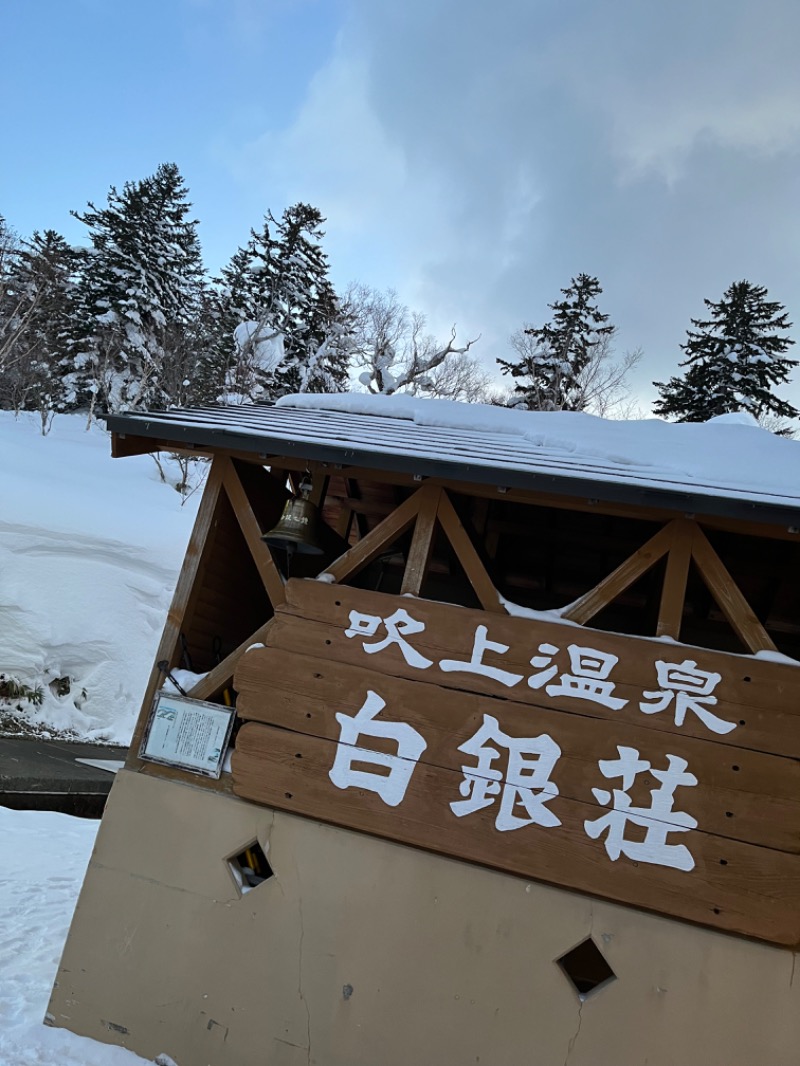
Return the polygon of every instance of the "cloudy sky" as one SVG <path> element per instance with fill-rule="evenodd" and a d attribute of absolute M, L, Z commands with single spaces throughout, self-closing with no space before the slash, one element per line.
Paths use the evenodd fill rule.
<path fill-rule="evenodd" d="M 356 279 L 394 288 L 441 332 L 457 322 L 460 336 L 483 335 L 477 350 L 487 362 L 508 354 L 507 337 L 524 322 L 542 323 L 558 290 L 580 271 L 597 275 L 604 290 L 600 305 L 619 327 L 619 348 L 643 347 L 646 356 L 635 383 L 643 404 L 655 397 L 649 381 L 675 372 L 688 319 L 704 314 L 703 297 L 717 299 L 732 280 L 762 283 L 789 310 L 800 345 L 800 7 L 796 0 L 497 0 L 186 0 L 30 0 L 4 4 L 0 19 L 0 90 L 4 112 L 0 172 L 0 211 L 20 233 L 52 226 L 76 242 L 84 236 L 68 210 L 103 200 L 110 185 L 149 175 L 161 161 L 177 161 L 190 187 L 209 268 L 219 268 L 266 212 L 306 199 L 328 217 L 326 247 L 338 285 Z M 800 406 L 800 376 L 785 396 Z"/>

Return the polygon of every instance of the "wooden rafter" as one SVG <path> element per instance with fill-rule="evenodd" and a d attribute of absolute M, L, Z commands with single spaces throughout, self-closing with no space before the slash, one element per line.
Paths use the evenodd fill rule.
<path fill-rule="evenodd" d="M 496 588 L 446 492 L 442 490 L 437 516 L 442 528 L 458 558 L 476 595 L 484 610 L 496 613 L 504 613 Z"/>
<path fill-rule="evenodd" d="M 675 520 L 660 530 L 602 581 L 573 604 L 564 612 L 563 617 L 583 625 L 607 606 L 665 555 L 672 548 Z"/>
<path fill-rule="evenodd" d="M 753 653 L 764 650 L 777 650 L 775 645 L 701 529 L 697 527 L 692 544 L 692 556 L 706 585 L 731 626 L 744 645 Z"/>
<path fill-rule="evenodd" d="M 224 468 L 223 477 L 223 485 L 249 549 L 273 608 L 284 602 L 285 596 L 283 579 L 276 566 L 269 548 L 262 539 L 262 531 L 244 487 L 232 462 L 228 460 Z"/>
<path fill-rule="evenodd" d="M 242 655 L 254 644 L 262 643 L 267 633 L 272 620 L 270 619 L 221 661 L 195 685 L 189 690 L 188 695 L 195 699 L 204 700 L 210 700 L 217 696 L 231 684 L 237 664 Z"/>
<path fill-rule="evenodd" d="M 408 529 L 415 520 L 425 497 L 421 488 L 401 504 L 385 519 L 358 541 L 359 542 L 324 569 L 324 573 L 338 583 L 356 574 L 390 546 L 397 538 Z"/>
<path fill-rule="evenodd" d="M 773 642 L 697 523 L 684 519 L 674 519 L 660 530 L 609 575 L 564 612 L 563 617 L 583 625 L 607 606 L 666 554 L 667 564 L 659 609 L 657 635 L 679 639 L 690 563 L 694 561 L 703 580 L 731 626 L 744 645 L 752 652 L 776 649 Z"/>

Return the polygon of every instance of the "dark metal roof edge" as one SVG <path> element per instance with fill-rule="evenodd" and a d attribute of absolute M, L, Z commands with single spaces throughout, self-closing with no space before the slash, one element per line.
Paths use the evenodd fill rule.
<path fill-rule="evenodd" d="M 268 454 L 419 476 L 494 485 L 505 488 L 600 500 L 616 503 L 673 510 L 682 513 L 732 518 L 800 529 L 800 508 L 724 496 L 580 477 L 569 474 L 536 473 L 510 468 L 446 461 L 403 454 L 379 453 L 337 442 L 325 445 L 201 426 L 191 426 L 160 419 L 157 411 L 154 416 L 109 414 L 102 416 L 111 432 L 167 440 L 193 448 L 216 447 L 262 455 Z"/>

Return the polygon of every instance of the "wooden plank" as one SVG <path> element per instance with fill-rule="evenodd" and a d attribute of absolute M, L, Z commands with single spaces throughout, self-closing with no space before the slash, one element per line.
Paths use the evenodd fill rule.
<path fill-rule="evenodd" d="M 285 598 L 283 579 L 275 563 L 269 548 L 262 538 L 262 531 L 241 481 L 231 461 L 227 461 L 223 475 L 223 485 L 252 557 L 273 607 L 283 602 Z"/>
<path fill-rule="evenodd" d="M 685 759 L 700 783 L 687 791 L 681 808 L 695 817 L 702 832 L 785 851 L 800 853 L 800 762 L 783 757 L 738 750 L 724 744 L 663 733 L 628 724 L 600 720 L 483 696 L 453 692 L 425 682 L 400 679 L 369 670 L 266 647 L 248 651 L 240 660 L 236 670 L 237 712 L 243 718 L 334 741 L 339 739 L 340 729 L 336 714 L 354 715 L 372 690 L 387 704 L 380 717 L 411 724 L 428 742 L 421 761 L 456 771 L 471 760 L 457 749 L 477 732 L 487 714 L 498 721 L 503 732 L 514 737 L 534 737 L 547 733 L 562 749 L 553 777 L 563 797 L 592 803 L 592 787 L 604 785 L 597 760 L 617 757 L 617 744 L 635 748 L 658 769 L 667 766 L 669 754 Z M 658 787 L 657 781 L 646 773 L 632 794 L 635 803 L 648 806 L 650 789 Z"/>
<path fill-rule="evenodd" d="M 563 617 L 582 625 L 597 614 L 652 567 L 671 547 L 673 536 L 673 523 L 664 527 L 596 586 L 563 612 Z"/>
<path fill-rule="evenodd" d="M 504 609 L 499 601 L 499 595 L 455 509 L 446 492 L 442 491 L 438 513 L 438 519 L 455 552 L 480 603 L 485 611 L 496 613 L 504 613 Z"/>
<path fill-rule="evenodd" d="M 442 489 L 423 487 L 420 507 L 414 528 L 411 545 L 406 563 L 400 594 L 408 594 L 419 596 L 430 559 L 435 534 L 437 513 L 442 495 Z"/>
<path fill-rule="evenodd" d="M 430 601 L 406 599 L 342 586 L 334 587 L 311 581 L 290 581 L 287 585 L 287 602 L 277 613 L 270 639 L 272 646 L 365 667 L 412 680 L 426 679 L 444 687 L 513 699 L 517 702 L 543 704 L 574 713 L 707 739 L 715 736 L 695 713 L 687 711 L 683 725 L 676 726 L 674 704 L 659 713 L 643 713 L 639 702 L 654 703 L 643 695 L 658 690 L 656 662 L 695 662 L 699 669 L 722 676 L 712 695 L 719 701 L 711 709 L 716 717 L 737 726 L 725 735 L 726 744 L 800 758 L 800 667 L 730 654 L 532 619 L 498 616 Z M 552 662 L 563 673 L 571 669 L 567 646 L 587 647 L 618 659 L 609 674 L 614 697 L 629 701 L 624 706 L 613 709 L 598 702 L 531 687 L 528 680 L 539 668 L 532 668 L 530 661 L 545 643 L 559 649 Z M 365 644 L 378 644 L 387 632 L 381 624 L 372 640 L 366 636 L 346 636 L 353 612 L 379 619 L 390 618 L 400 608 L 419 626 L 419 631 L 407 632 L 406 643 L 432 664 L 423 670 L 408 662 L 397 641 L 375 652 L 365 651 Z M 441 660 L 470 661 L 481 625 L 487 639 L 508 650 L 486 650 L 484 663 L 518 678 L 510 687 L 489 676 L 465 670 L 441 670 Z"/>
<path fill-rule="evenodd" d="M 424 497 L 420 494 L 423 490 L 419 490 L 401 504 L 385 519 L 359 540 L 356 544 L 327 567 L 324 572 L 336 582 L 341 582 L 357 573 L 391 545 L 403 533 L 408 529 L 415 520 Z"/>
<path fill-rule="evenodd" d="M 254 644 L 263 642 L 266 638 L 273 620 L 270 619 L 228 655 L 187 692 L 190 697 L 200 700 L 212 700 L 221 694 L 223 690 L 231 686 L 236 668 L 241 658 Z"/>
<path fill-rule="evenodd" d="M 656 637 L 667 636 L 679 641 L 695 527 L 692 522 L 684 519 L 672 523 L 673 538 L 669 551 L 660 604 L 656 630 Z"/>
<path fill-rule="evenodd" d="M 207 550 L 216 518 L 222 487 L 223 474 L 227 459 L 219 458 L 212 463 L 177 583 L 148 682 L 126 762 L 127 768 L 139 768 L 142 764 L 138 752 L 156 694 L 164 682 L 164 677 L 156 663 L 165 660 L 173 667 L 177 661 L 177 649 L 187 610 L 199 581 L 204 561 L 208 556 Z"/>
<path fill-rule="evenodd" d="M 502 833 L 495 826 L 496 804 L 459 819 L 451 812 L 450 803 L 460 798 L 461 773 L 421 763 L 415 767 L 403 799 L 398 807 L 389 808 L 377 793 L 365 788 L 336 788 L 328 777 L 338 751 L 334 742 L 251 722 L 241 728 L 233 758 L 234 792 L 242 798 L 511 873 L 794 948 L 800 941 L 800 857 L 696 832 L 692 838 L 694 869 L 687 871 L 632 860 L 623 855 L 612 862 L 601 839 L 591 840 L 583 826 L 603 813 L 598 805 L 557 797 L 547 804 L 562 822 L 557 828 L 532 825 Z"/>
<path fill-rule="evenodd" d="M 743 596 L 719 557 L 702 531 L 698 529 L 692 543 L 692 553 L 702 577 L 726 618 L 745 646 L 753 653 L 764 650 L 777 651 L 775 645 Z"/>

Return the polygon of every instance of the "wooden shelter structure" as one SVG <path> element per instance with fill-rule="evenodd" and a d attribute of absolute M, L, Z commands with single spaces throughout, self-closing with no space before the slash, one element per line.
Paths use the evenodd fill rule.
<path fill-rule="evenodd" d="M 800 942 L 800 560 L 800 498 L 729 482 L 713 484 L 480 428 L 419 423 L 412 405 L 384 404 L 361 413 L 318 397 L 317 406 L 240 407 L 108 417 L 115 457 L 164 450 L 208 457 L 208 478 L 126 767 L 117 775 L 53 991 L 48 1021 L 151 1057 L 165 1051 L 181 1065 L 489 1066 L 796 1066 L 800 1044 L 800 982 L 794 983 L 795 952 Z M 165 678 L 180 666 L 192 668 L 191 701 L 236 707 L 230 758 L 219 778 L 151 759 L 143 748 Z M 320 519 L 316 554 L 284 556 L 263 541 L 306 476 Z"/>

